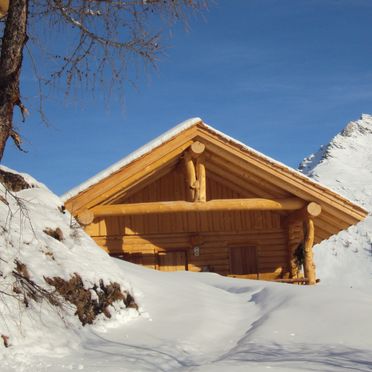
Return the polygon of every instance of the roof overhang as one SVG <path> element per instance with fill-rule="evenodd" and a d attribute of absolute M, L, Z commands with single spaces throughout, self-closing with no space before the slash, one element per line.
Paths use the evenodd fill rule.
<path fill-rule="evenodd" d="M 339 194 L 285 165 L 268 157 L 206 124 L 199 118 L 193 118 L 178 125 L 113 165 L 62 196 L 66 206 L 74 215 L 85 209 L 91 209 L 99 205 L 106 205 L 113 204 L 136 186 L 144 184 L 156 174 L 164 174 L 175 164 L 186 149 L 196 140 L 202 140 L 208 150 L 206 157 L 207 167 L 213 176 L 218 178 L 221 167 L 228 169 L 231 173 L 231 183 L 252 189 L 251 191 L 262 197 L 266 197 L 270 194 L 277 198 L 296 197 L 310 203 L 315 202 L 322 207 L 322 214 L 315 219 L 316 242 L 326 239 L 332 235 L 360 221 L 366 217 L 368 212 Z"/>

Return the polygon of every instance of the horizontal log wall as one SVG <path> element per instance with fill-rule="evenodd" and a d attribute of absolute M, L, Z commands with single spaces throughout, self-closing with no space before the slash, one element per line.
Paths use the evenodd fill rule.
<path fill-rule="evenodd" d="M 125 253 L 124 258 L 135 263 L 139 263 L 151 268 L 158 269 L 157 252 L 183 250 L 187 253 L 188 271 L 202 271 L 204 267 L 208 266 L 209 270 L 224 275 L 230 275 L 230 267 L 229 248 L 236 246 L 255 246 L 257 250 L 257 262 L 260 279 L 276 279 L 289 271 L 287 250 L 283 248 L 287 246 L 287 234 L 285 230 L 278 229 L 264 232 L 243 232 L 234 234 L 222 233 L 208 233 L 193 235 L 180 233 L 168 235 L 164 234 L 148 235 L 113 236 L 109 237 L 99 236 L 93 237 L 96 242 L 112 255 L 118 256 Z M 193 246 L 197 246 L 201 249 L 198 257 L 194 255 Z M 249 276 L 258 278 L 253 274 Z M 196 243 L 192 242 L 196 239 Z"/>
<path fill-rule="evenodd" d="M 255 246 L 257 250 L 257 265 L 260 279 L 274 279 L 280 277 L 289 270 L 288 255 L 288 234 L 286 228 L 282 226 L 281 216 L 278 212 L 264 211 L 237 212 L 203 212 L 195 213 L 191 212 L 159 215 L 107 217 L 97 219 L 90 225 L 86 227 L 86 231 L 95 239 L 98 244 L 114 255 L 121 255 L 125 259 L 154 269 L 172 270 L 168 267 L 159 267 L 158 252 L 173 250 L 184 250 L 187 257 L 188 271 L 202 271 L 207 265 L 211 271 L 224 275 L 230 275 L 230 264 L 229 247 L 238 246 Z M 130 196 L 121 199 L 116 203 L 133 203 L 159 201 L 186 200 L 186 193 L 184 169 L 181 162 L 174 170 Z M 235 187 L 227 181 L 228 186 L 223 184 L 224 180 L 208 173 L 207 167 L 207 200 L 216 199 L 224 199 L 251 198 L 257 196 L 248 191 Z M 196 245 L 200 247 L 200 255 L 195 257 L 193 249 Z M 244 277 L 258 278 L 252 274 Z"/>
<path fill-rule="evenodd" d="M 280 228 L 280 215 L 276 213 L 267 211 L 265 212 L 254 211 L 248 212 L 236 212 L 198 212 L 200 213 L 189 212 L 177 214 L 171 214 L 140 216 L 114 217 L 107 217 L 96 220 L 86 228 L 86 232 L 92 236 L 133 235 L 144 234 L 188 232 L 206 232 L 223 231 L 228 232 L 251 231 L 259 231 Z"/>
<path fill-rule="evenodd" d="M 150 234 L 168 232 L 183 232 L 244 231 L 280 228 L 280 214 L 268 211 L 243 212 L 237 211 L 235 212 L 191 212 L 175 214 L 115 217 L 98 218 L 85 230 L 92 236 L 98 236 Z M 179 169 L 168 174 L 131 197 L 122 199 L 117 203 L 133 203 L 157 201 L 186 200 L 184 175 Z M 239 193 L 207 177 L 207 192 L 208 200 L 215 199 L 228 199 L 252 197 L 249 193 Z"/>

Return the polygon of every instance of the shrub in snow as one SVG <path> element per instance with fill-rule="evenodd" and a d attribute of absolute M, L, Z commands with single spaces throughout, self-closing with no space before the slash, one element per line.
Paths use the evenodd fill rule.
<path fill-rule="evenodd" d="M 92 324 L 95 319 L 99 314 L 103 313 L 107 318 L 111 318 L 111 314 L 109 308 L 110 305 L 117 301 L 122 302 L 128 307 L 137 308 L 133 298 L 129 293 L 123 292 L 119 284 L 115 282 L 105 285 L 101 279 L 99 285 L 94 284 L 92 288 L 86 289 L 80 275 L 75 273 L 69 280 L 65 280 L 59 277 L 50 278 L 46 277 L 45 280 L 49 285 L 54 286 L 57 292 L 68 302 L 76 306 L 76 311 L 75 313 L 79 318 L 82 324 Z M 93 291 L 96 296 L 91 296 Z"/>

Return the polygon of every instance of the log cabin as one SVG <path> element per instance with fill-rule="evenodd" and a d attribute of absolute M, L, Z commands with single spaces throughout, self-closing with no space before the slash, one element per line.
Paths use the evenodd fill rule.
<path fill-rule="evenodd" d="M 150 268 L 165 271 L 187 270 L 196 272 L 207 271 L 233 277 L 313 284 L 317 281 L 312 249 L 313 245 L 360 221 L 367 215 L 367 211 L 326 187 L 312 180 L 295 170 L 260 153 L 206 124 L 199 118 L 187 120 L 62 196 L 65 206 L 98 244 L 111 255 Z"/>

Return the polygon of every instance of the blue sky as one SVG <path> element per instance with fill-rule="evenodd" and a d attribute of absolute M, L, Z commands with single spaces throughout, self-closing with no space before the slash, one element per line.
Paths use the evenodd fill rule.
<path fill-rule="evenodd" d="M 372 113 L 372 2 L 367 0 L 221 0 L 213 3 L 203 17 L 191 18 L 189 32 L 180 25 L 172 29 L 171 38 L 166 40 L 167 49 L 156 70 L 150 70 L 137 81 L 137 89 L 130 85 L 126 87 L 124 108 L 114 98 L 109 106 L 102 101 L 99 91 L 93 100 L 91 94 L 83 91 L 67 100 L 56 91 L 50 95 L 45 107 L 51 126 L 45 127 L 34 110 L 25 124 L 20 125 L 28 154 L 21 153 L 9 143 L 3 161 L 6 166 L 32 174 L 58 194 L 67 191 L 178 123 L 190 117 L 200 116 L 205 122 L 268 155 L 295 168 L 301 160 L 327 142 L 351 120 L 358 119 L 361 113 Z M 25 68 L 23 94 L 31 105 L 35 93 L 35 82 L 29 70 Z"/>

